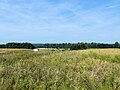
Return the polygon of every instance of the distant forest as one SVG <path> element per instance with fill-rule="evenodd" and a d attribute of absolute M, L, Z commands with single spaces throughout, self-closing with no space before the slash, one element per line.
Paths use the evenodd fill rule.
<path fill-rule="evenodd" d="M 82 43 L 79 42 L 77 43 L 63 43 L 49 44 L 51 43 L 43 44 L 32 44 L 37 48 L 59 48 L 57 49 L 61 48 L 68 49 L 69 48 L 71 50 L 79 50 L 93 48 L 120 48 L 120 44 L 117 42 L 116 42 L 113 44 L 97 43 L 93 43 L 95 42 L 90 43 L 86 43 L 80 42 Z"/>
<path fill-rule="evenodd" d="M 6 43 L 8 44 L 4 44 L 0 45 L 0 48 L 21 48 L 30 49 L 34 49 L 35 47 L 33 44 L 29 43 Z"/>
<path fill-rule="evenodd" d="M 38 44 L 24 43 L 12 43 L 2 44 L 1 43 L 0 48 L 24 48 L 28 49 L 41 48 L 57 48 L 57 49 L 61 48 L 73 50 L 80 50 L 92 48 L 120 48 L 120 46 L 119 42 L 116 42 L 113 44 L 97 43 L 93 43 L 95 42 L 90 43 L 86 43 L 80 42 L 82 43 L 79 42 L 77 43 L 55 43 L 51 44 L 51 43 L 42 44 Z"/>

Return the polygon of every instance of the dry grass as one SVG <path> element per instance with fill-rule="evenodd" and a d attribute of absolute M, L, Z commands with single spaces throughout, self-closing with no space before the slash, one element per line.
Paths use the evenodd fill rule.
<path fill-rule="evenodd" d="M 6 53 L 0 53 L 0 90 L 120 90 L 120 50 L 118 49 L 94 49 L 75 51 L 60 51 L 58 50 L 54 51 L 46 50 L 42 49 L 44 50 L 40 50 L 40 52 L 36 52 L 24 50 L 9 50 L 4 52 Z M 5 50 L 0 50 L 2 52 Z"/>
<path fill-rule="evenodd" d="M 18 51 L 27 50 L 31 50 L 29 49 L 20 49 L 16 48 L 12 49 L 13 48 L 9 49 L 11 48 L 0 48 L 0 51 Z"/>

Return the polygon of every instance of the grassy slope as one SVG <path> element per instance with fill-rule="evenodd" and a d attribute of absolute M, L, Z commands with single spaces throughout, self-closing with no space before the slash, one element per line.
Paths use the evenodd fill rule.
<path fill-rule="evenodd" d="M 78 51 L 55 51 L 43 50 L 39 52 L 35 52 L 24 50 L 6 50 L 2 49 L 1 51 L 0 49 L 0 90 L 120 90 L 120 50 L 118 49 L 94 49 Z"/>

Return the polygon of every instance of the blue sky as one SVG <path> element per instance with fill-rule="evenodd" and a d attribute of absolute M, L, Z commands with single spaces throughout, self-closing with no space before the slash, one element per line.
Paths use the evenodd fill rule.
<path fill-rule="evenodd" d="M 0 43 L 15 42 L 22 42 L 43 43 L 48 43 L 67 42 L 99 42 L 112 43 L 117 41 L 120 42 L 120 0 L 0 0 Z"/>

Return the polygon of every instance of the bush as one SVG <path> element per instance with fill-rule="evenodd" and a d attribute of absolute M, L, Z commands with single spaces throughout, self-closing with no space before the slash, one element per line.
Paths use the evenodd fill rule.
<path fill-rule="evenodd" d="M 79 43 L 75 44 L 72 44 L 70 48 L 70 50 L 80 50 L 87 49 L 87 45 L 84 43 Z"/>

